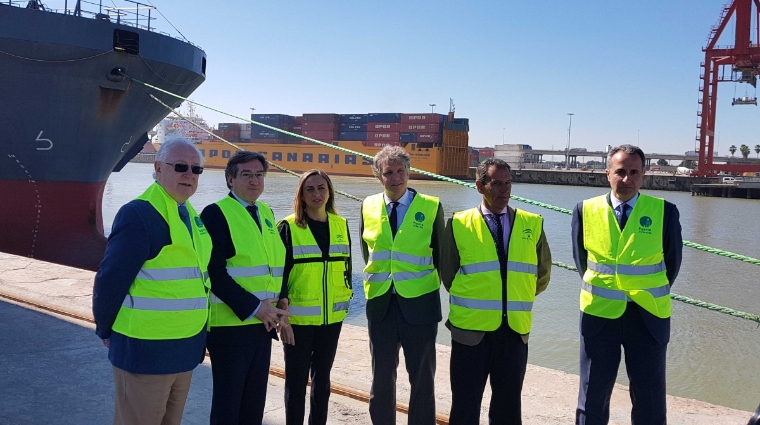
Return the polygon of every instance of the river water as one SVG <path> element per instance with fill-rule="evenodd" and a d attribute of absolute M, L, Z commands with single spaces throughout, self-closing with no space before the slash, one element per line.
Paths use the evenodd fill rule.
<path fill-rule="evenodd" d="M 760 330 L 757 323 L 673 300 L 672 337 L 668 352 L 668 394 L 705 401 L 744 410 L 754 410 L 760 402 Z M 760 200 L 694 197 L 684 192 L 647 191 L 652 195 L 665 198 L 678 206 L 685 240 L 760 259 Z M 576 272 L 554 266 L 549 288 L 536 299 L 530 345 L 529 363 L 578 374 L 578 340 L 579 292 L 580 278 Z M 684 246 L 684 260 L 680 274 L 673 288 L 676 293 L 748 313 L 760 314 L 760 267 Z M 121 172 L 112 174 L 106 186 L 103 201 L 104 226 L 108 235 L 114 217 L 121 206 L 137 196 L 152 182 L 152 164 L 129 163 Z M 348 219 L 353 244 L 354 298 L 348 323 L 366 325 L 363 306 L 364 300 L 360 274 L 364 266 L 358 242 L 359 202 L 337 195 L 338 212 Z M 573 265 L 570 235 L 570 216 L 512 200 L 509 205 L 543 215 L 545 230 L 554 260 Z M 512 191 L 514 195 L 570 209 L 584 199 L 604 193 L 600 188 L 515 184 Z M 426 181 L 411 181 L 410 186 L 423 193 L 440 197 L 447 219 L 454 212 L 476 206 L 482 197 L 475 190 L 449 183 Z M 270 204 L 278 220 L 291 213 L 297 178 L 280 173 L 269 173 L 265 191 L 260 200 Z M 227 194 L 223 170 L 206 170 L 201 177 L 198 189 L 190 201 L 198 211 Z M 380 192 L 382 187 L 374 178 L 332 177 L 336 188 L 360 197 Z M 441 324 L 438 337 L 439 343 L 450 345 L 450 332 Z M 447 293 L 441 289 L 444 318 L 448 311 Z M 627 385 L 626 369 L 621 365 L 618 382 Z"/>

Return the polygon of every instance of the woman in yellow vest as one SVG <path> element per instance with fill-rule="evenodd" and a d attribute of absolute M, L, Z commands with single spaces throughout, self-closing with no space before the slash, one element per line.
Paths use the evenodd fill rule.
<path fill-rule="evenodd" d="M 346 220 L 336 214 L 333 185 L 328 175 L 323 170 L 313 169 L 301 175 L 294 201 L 294 212 L 279 223 L 280 235 L 286 248 L 286 261 L 283 280 L 287 285 L 291 326 L 282 331 L 286 370 L 285 391 L 286 425 L 302 425 L 304 420 L 306 384 L 309 376 L 312 380 L 309 425 L 326 424 L 330 387 L 330 374 L 336 351 L 343 320 L 347 315 L 352 294 L 350 237 Z"/>

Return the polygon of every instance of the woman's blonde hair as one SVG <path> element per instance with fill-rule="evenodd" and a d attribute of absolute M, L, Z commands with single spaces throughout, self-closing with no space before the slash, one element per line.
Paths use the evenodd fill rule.
<path fill-rule="evenodd" d="M 306 228 L 307 224 L 305 210 L 306 212 L 306 204 L 303 198 L 303 194 L 306 181 L 310 176 L 318 175 L 325 179 L 328 187 L 329 197 L 325 205 L 325 211 L 337 215 L 337 210 L 335 209 L 334 190 L 330 177 L 322 169 L 312 169 L 303 173 L 299 181 L 294 200 L 294 212 L 296 225 L 302 228 Z"/>

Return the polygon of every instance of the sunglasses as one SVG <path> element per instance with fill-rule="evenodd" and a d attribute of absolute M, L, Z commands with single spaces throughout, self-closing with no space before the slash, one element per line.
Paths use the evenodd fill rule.
<path fill-rule="evenodd" d="M 203 173 L 204 167 L 198 166 L 190 166 L 186 164 L 176 163 L 171 163 L 165 162 L 165 164 L 174 166 L 174 171 L 180 173 L 188 172 L 188 168 L 190 168 L 193 174 L 199 175 Z"/>

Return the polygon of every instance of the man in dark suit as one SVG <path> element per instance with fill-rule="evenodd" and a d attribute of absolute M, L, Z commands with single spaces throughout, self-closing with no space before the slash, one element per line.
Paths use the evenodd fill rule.
<path fill-rule="evenodd" d="M 444 229 L 443 211 L 438 198 L 421 194 L 407 187 L 411 159 L 404 149 L 397 146 L 386 146 L 374 157 L 373 172 L 383 186 L 384 192 L 367 198 L 363 201 L 360 226 L 362 253 L 367 265 L 364 270 L 364 283 L 373 375 L 369 408 L 372 424 L 381 425 L 396 423 L 396 383 L 399 347 L 403 347 L 411 386 L 408 424 L 423 425 L 435 423 L 434 379 L 436 360 L 435 344 L 438 324 L 442 317 L 439 294 L 440 280 L 437 271 L 440 253 L 440 238 Z"/>
<path fill-rule="evenodd" d="M 572 222 L 572 241 L 575 262 L 583 281 L 580 299 L 581 312 L 580 323 L 580 387 L 576 423 L 583 425 L 607 424 L 609 419 L 609 404 L 621 357 L 621 344 L 625 352 L 626 368 L 630 382 L 630 394 L 633 406 L 631 417 L 634 425 L 666 425 L 666 351 L 669 340 L 671 307 L 670 289 L 679 272 L 682 256 L 682 241 L 678 210 L 675 205 L 664 200 L 639 193 L 644 173 L 645 156 L 640 148 L 629 144 L 613 148 L 608 154 L 607 176 L 612 190 L 609 194 L 586 200 L 575 207 Z"/>
<path fill-rule="evenodd" d="M 212 287 L 210 314 L 210 329 L 207 339 L 207 345 L 212 365 L 213 385 L 211 424 L 262 424 L 265 405 L 272 340 L 282 328 L 287 326 L 287 294 L 281 293 L 283 271 L 285 260 L 285 248 L 275 227 L 276 221 L 268 205 L 257 200 L 265 188 L 265 179 L 269 163 L 260 153 L 240 151 L 229 159 L 225 172 L 229 195 L 204 209 L 201 216 L 214 243 L 208 269 Z M 276 302 L 282 309 L 273 307 Z"/>
<path fill-rule="evenodd" d="M 200 219 L 188 200 L 196 191 L 199 175 L 203 170 L 203 158 L 199 150 L 190 141 L 175 139 L 164 143 L 157 155 L 154 165 L 156 181 L 139 197 L 123 206 L 115 218 L 104 258 L 95 277 L 93 293 L 93 313 L 96 324 L 96 333 L 109 349 L 109 359 L 113 365 L 115 392 L 114 425 L 145 424 L 180 424 L 194 368 L 203 360 L 208 312 L 208 282 L 206 269 L 211 251 L 211 241 Z"/>
<path fill-rule="evenodd" d="M 508 207 L 511 191 L 510 166 L 503 160 L 491 158 L 479 163 L 476 173 L 476 186 L 482 197 L 482 202 L 478 207 L 455 213 L 447 224 L 443 245 L 441 276 L 444 287 L 451 293 L 449 317 L 446 326 L 451 330 L 452 342 L 450 372 L 452 404 L 449 420 L 450 425 L 478 424 L 485 385 L 490 378 L 492 393 L 489 409 L 489 419 L 492 424 L 521 425 L 521 395 L 528 357 L 528 338 L 532 321 L 532 310 L 535 298 L 548 287 L 551 270 L 551 254 L 543 229 L 543 218 L 539 215 Z"/>

